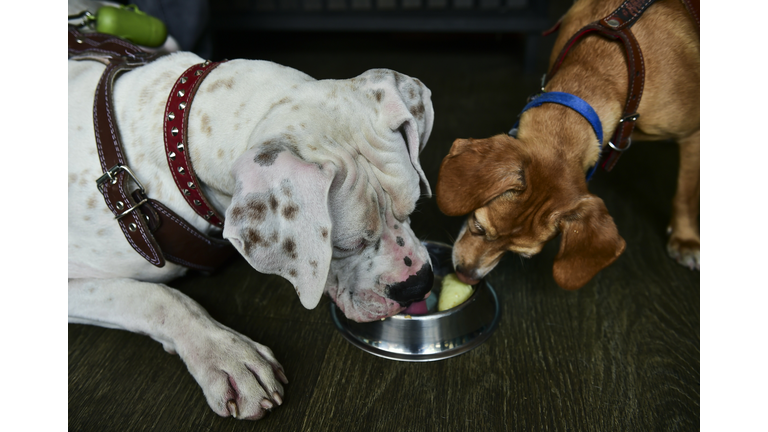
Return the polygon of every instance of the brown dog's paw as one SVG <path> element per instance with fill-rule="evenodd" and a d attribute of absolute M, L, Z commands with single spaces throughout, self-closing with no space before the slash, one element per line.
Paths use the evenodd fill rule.
<path fill-rule="evenodd" d="M 692 270 L 700 270 L 700 243 L 698 239 L 682 239 L 673 235 L 669 240 L 667 244 L 667 249 L 669 256 L 682 265 Z"/>

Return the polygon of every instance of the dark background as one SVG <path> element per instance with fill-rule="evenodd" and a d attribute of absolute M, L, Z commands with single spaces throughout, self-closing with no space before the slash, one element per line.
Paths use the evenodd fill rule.
<path fill-rule="evenodd" d="M 170 283 L 203 305 L 216 320 L 272 348 L 289 378 L 283 405 L 257 423 L 220 418 L 208 408 L 202 393 L 178 357 L 167 354 L 159 344 L 144 336 L 83 325 L 69 325 L 68 413 L 70 431 L 134 431 L 326 430 L 357 431 L 699 431 L 700 405 L 700 275 L 678 265 L 666 256 L 665 235 L 675 183 L 678 158 L 675 143 L 636 143 L 611 173 L 598 170 L 589 188 L 605 202 L 628 246 L 622 256 L 579 291 L 566 292 L 552 281 L 552 263 L 560 240 L 551 241 L 540 254 L 528 260 L 509 253 L 487 278 L 500 297 L 502 316 L 498 329 L 483 345 L 459 357 L 431 363 L 409 363 L 380 359 L 349 344 L 332 326 L 326 297 L 315 310 L 304 310 L 289 284 L 279 277 L 259 274 L 240 258 L 213 276 L 191 275 Z M 432 90 L 436 125 L 420 159 L 431 186 L 435 187 L 440 163 L 456 137 L 485 137 L 507 131 L 544 73 L 554 36 L 540 39 L 533 63 L 525 59 L 530 40 L 520 32 L 374 32 L 262 31 L 228 27 L 216 19 L 248 2 L 230 2 L 210 8 L 210 28 L 200 33 L 209 46 L 211 59 L 244 58 L 271 60 L 303 71 L 316 78 L 351 78 L 371 68 L 386 67 L 420 79 Z M 414 232 L 423 239 L 452 243 L 463 219 L 443 216 L 433 198 L 423 198 L 411 218 Z M 570 1 L 550 1 L 544 9 L 550 25 L 569 8 Z"/>

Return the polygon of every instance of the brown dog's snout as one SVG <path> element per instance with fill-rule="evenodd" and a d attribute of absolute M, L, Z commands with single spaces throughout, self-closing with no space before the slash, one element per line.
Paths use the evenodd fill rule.
<path fill-rule="evenodd" d="M 472 272 L 461 265 L 456 265 L 455 270 L 457 276 L 460 281 L 466 284 L 470 285 L 474 285 L 478 283 L 480 279 L 477 275 L 476 271 L 472 270 Z"/>
<path fill-rule="evenodd" d="M 425 296 L 429 293 L 433 285 L 434 277 L 430 264 L 426 264 L 415 274 L 410 276 L 404 281 L 387 286 L 387 297 L 398 302 L 403 306 L 407 306 L 416 301 L 423 300 Z"/>

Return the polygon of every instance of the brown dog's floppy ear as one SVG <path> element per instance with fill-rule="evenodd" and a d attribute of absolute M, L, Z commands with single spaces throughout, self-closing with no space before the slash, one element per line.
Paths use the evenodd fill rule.
<path fill-rule="evenodd" d="M 449 216 L 457 216 L 466 214 L 484 205 L 496 197 L 509 190 L 523 191 L 526 187 L 524 161 L 509 141 L 514 139 L 505 135 L 498 135 L 491 138 L 479 140 L 467 139 L 459 139 L 455 140 L 449 153 L 443 160 L 439 173 L 436 189 L 437 203 L 441 211 Z"/>
<path fill-rule="evenodd" d="M 626 245 L 602 200 L 594 195 L 590 195 L 581 201 L 573 213 L 562 218 L 558 224 L 562 235 L 560 250 L 555 259 L 553 270 L 554 279 L 560 287 L 569 290 L 579 289 L 595 276 L 598 272 L 616 260 L 624 250 Z"/>

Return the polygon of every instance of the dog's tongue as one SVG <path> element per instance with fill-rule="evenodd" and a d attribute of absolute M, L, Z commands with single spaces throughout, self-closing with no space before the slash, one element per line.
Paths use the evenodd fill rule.
<path fill-rule="evenodd" d="M 413 303 L 409 306 L 401 313 L 411 315 L 423 315 L 428 313 L 427 305 L 425 300 Z"/>

